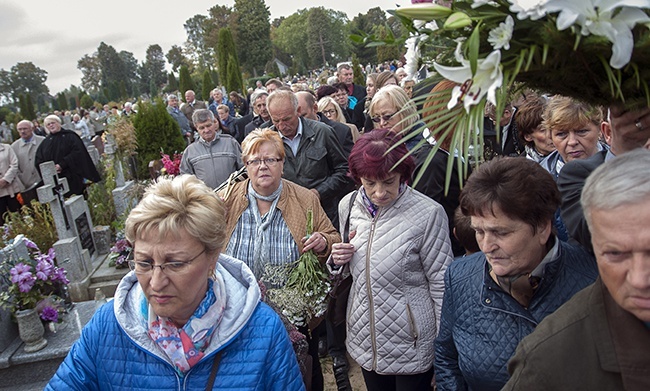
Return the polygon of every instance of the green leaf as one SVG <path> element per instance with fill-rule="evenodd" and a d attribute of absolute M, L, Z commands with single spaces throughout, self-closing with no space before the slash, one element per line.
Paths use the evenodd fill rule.
<path fill-rule="evenodd" d="M 472 76 L 476 74 L 480 45 L 480 28 L 481 24 L 480 21 L 474 29 L 471 35 L 468 40 L 468 57 L 470 64 Z"/>
<path fill-rule="evenodd" d="M 442 6 L 435 4 L 429 4 L 425 5 L 420 4 L 416 5 L 399 8 L 393 12 L 396 15 L 408 18 L 408 19 L 429 21 L 437 19 L 442 19 L 448 17 L 452 12 L 451 8 Z"/>

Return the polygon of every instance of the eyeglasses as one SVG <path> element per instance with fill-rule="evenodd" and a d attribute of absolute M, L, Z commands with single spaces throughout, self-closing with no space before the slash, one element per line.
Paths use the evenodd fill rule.
<path fill-rule="evenodd" d="M 140 261 L 128 260 L 129 268 L 137 274 L 143 275 L 152 273 L 155 268 L 159 268 L 164 273 L 168 275 L 180 275 L 185 273 L 190 270 L 189 265 L 200 256 L 205 253 L 206 249 L 204 248 L 198 255 L 187 261 L 172 261 L 157 265 L 154 264 L 153 260 Z M 131 257 L 132 253 L 128 255 Z"/>
<path fill-rule="evenodd" d="M 258 159 L 250 160 L 245 163 L 247 166 L 251 166 L 255 167 L 260 166 L 263 162 L 266 166 L 271 167 L 275 166 L 278 162 L 282 161 L 283 160 L 279 158 L 267 158 L 263 159 Z"/>
<path fill-rule="evenodd" d="M 384 122 L 388 122 L 391 118 L 397 114 L 397 112 L 394 112 L 396 113 L 385 115 L 379 116 L 375 116 L 371 118 L 373 122 L 378 123 L 380 123 L 382 119 Z"/>
<path fill-rule="evenodd" d="M 330 110 L 324 110 L 322 113 L 327 116 L 335 115 L 338 112 L 334 109 Z"/>
<path fill-rule="evenodd" d="M 349 96 L 346 94 L 348 93 L 343 92 L 341 93 L 332 94 L 333 97 L 336 98 L 340 98 Z"/>

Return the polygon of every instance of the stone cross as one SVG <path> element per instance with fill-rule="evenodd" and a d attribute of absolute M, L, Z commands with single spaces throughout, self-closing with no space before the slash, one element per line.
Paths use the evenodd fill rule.
<path fill-rule="evenodd" d="M 42 203 L 49 203 L 55 223 L 59 239 L 71 237 L 75 234 L 71 229 L 70 223 L 66 211 L 64 194 L 70 190 L 66 178 L 59 178 L 56 171 L 55 164 L 51 161 L 40 163 L 40 170 L 44 185 L 37 189 L 38 200 Z"/>

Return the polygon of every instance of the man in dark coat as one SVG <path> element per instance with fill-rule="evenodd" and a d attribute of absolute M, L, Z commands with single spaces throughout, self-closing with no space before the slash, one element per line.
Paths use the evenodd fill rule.
<path fill-rule="evenodd" d="M 75 132 L 61 127 L 61 119 L 55 115 L 51 115 L 45 118 L 44 124 L 49 134 L 41 143 L 36 151 L 35 160 L 35 167 L 40 170 L 40 164 L 49 161 L 53 161 L 57 172 L 60 177 L 66 178 L 69 186 L 69 192 L 63 195 L 67 197 L 73 195 L 82 195 L 85 187 L 84 179 L 96 182 L 101 181 L 101 177 L 96 168 L 81 138 Z"/>

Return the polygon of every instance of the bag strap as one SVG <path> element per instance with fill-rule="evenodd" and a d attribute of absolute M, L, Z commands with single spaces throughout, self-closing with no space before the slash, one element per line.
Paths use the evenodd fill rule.
<path fill-rule="evenodd" d="M 350 199 L 348 211 L 348 215 L 347 215 L 344 227 L 342 239 L 344 244 L 345 243 L 349 243 L 350 237 L 349 239 L 350 217 L 351 211 L 358 192 L 358 190 L 355 190 L 352 195 Z"/>
<path fill-rule="evenodd" d="M 220 350 L 216 355 L 214 359 L 213 363 L 206 387 L 206 391 L 212 390 L 216 376 L 222 356 L 223 350 Z"/>

